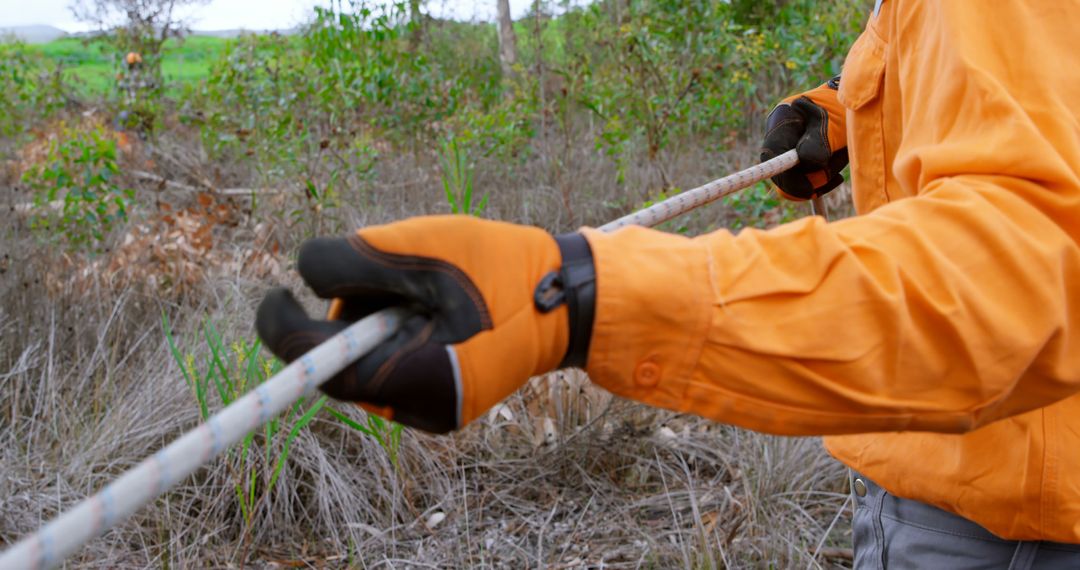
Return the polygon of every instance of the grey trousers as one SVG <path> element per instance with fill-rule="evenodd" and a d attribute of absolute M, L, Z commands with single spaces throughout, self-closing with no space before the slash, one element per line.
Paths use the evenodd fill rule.
<path fill-rule="evenodd" d="M 854 473 L 851 488 L 856 507 L 853 522 L 854 550 L 854 569 L 859 570 L 941 569 L 956 570 L 1008 569 L 1013 570 L 1043 569 L 1050 570 L 1069 569 L 1080 570 L 1080 545 L 1038 541 L 1009 541 L 998 538 L 976 523 L 924 503 L 894 496 L 858 473 Z"/>

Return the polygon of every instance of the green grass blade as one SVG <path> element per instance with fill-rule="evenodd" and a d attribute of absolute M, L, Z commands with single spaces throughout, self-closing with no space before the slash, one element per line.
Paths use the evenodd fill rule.
<path fill-rule="evenodd" d="M 188 385 L 194 387 L 194 382 L 187 370 L 183 357 L 176 346 L 173 333 L 166 313 L 162 310 L 162 323 L 164 331 L 171 354 L 178 365 Z"/>
<path fill-rule="evenodd" d="M 398 461 L 401 439 L 404 425 L 391 422 L 392 427 L 389 434 L 387 450 L 392 464 L 396 470 L 399 468 Z"/>
<path fill-rule="evenodd" d="M 209 384 L 210 377 L 213 371 L 211 368 L 204 377 L 196 385 L 196 391 L 197 399 L 199 403 L 202 417 L 205 421 L 209 416 L 209 410 L 207 394 L 207 387 Z"/>
<path fill-rule="evenodd" d="M 223 404 L 228 405 L 233 401 L 221 380 L 211 362 L 207 370 L 207 380 L 213 380 L 216 389 Z"/>
<path fill-rule="evenodd" d="M 249 451 L 254 438 L 254 433 L 249 433 L 243 440 L 242 442 L 240 460 L 242 465 L 246 464 Z"/>
<path fill-rule="evenodd" d="M 299 432 L 311 422 L 319 411 L 324 406 L 328 399 L 326 396 L 321 396 L 297 421 L 292 427 L 284 443 L 282 451 L 275 466 L 267 491 L 268 492 L 273 488 L 288 457 L 291 443 L 298 436 Z"/>
<path fill-rule="evenodd" d="M 339 421 L 349 427 L 370 437 L 377 438 L 376 434 L 364 426 L 353 420 L 344 414 L 328 406 L 326 410 Z"/>
<path fill-rule="evenodd" d="M 247 477 L 248 493 L 247 501 L 248 499 L 249 510 L 253 511 L 256 504 L 256 489 L 257 473 L 255 467 L 251 466 L 248 471 Z"/>
<path fill-rule="evenodd" d="M 382 417 L 374 414 L 368 413 L 367 416 L 367 422 L 370 429 L 381 439 L 382 434 L 385 430 L 385 422 Z"/>
<path fill-rule="evenodd" d="M 237 497 L 237 500 L 240 506 L 242 517 L 246 526 L 250 524 L 250 516 L 245 497 L 244 491 L 241 485 L 238 483 L 234 485 L 234 491 Z"/>
<path fill-rule="evenodd" d="M 206 321 L 203 330 L 206 341 L 211 350 L 212 361 L 219 371 L 220 377 L 224 382 L 224 386 L 219 386 L 219 392 L 222 392 L 223 403 L 227 405 L 237 396 L 234 384 L 231 381 L 227 368 L 224 364 L 220 356 L 222 349 L 222 342 L 220 336 L 210 322 Z"/>
<path fill-rule="evenodd" d="M 260 341 L 256 340 L 251 347 L 246 350 L 244 354 L 245 363 L 246 363 L 244 374 L 246 379 L 245 383 L 249 386 L 255 386 L 262 383 L 266 380 L 261 373 L 259 362 L 259 356 L 261 345 Z"/>

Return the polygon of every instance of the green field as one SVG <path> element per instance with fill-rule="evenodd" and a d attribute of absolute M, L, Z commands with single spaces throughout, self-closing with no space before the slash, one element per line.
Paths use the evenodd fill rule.
<path fill-rule="evenodd" d="M 66 75 L 73 80 L 77 86 L 87 94 L 104 94 L 114 83 L 116 74 L 121 68 L 121 61 L 125 54 L 114 51 L 111 45 L 101 40 L 86 41 L 73 38 L 65 38 L 48 43 L 31 46 L 27 49 L 35 51 L 63 65 Z M 210 66 L 231 40 L 206 36 L 191 36 L 180 42 L 169 40 L 164 49 L 163 72 L 170 91 L 204 78 Z"/>

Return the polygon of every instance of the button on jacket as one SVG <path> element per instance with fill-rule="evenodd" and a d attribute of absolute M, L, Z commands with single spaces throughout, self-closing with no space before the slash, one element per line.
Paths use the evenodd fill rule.
<path fill-rule="evenodd" d="M 797 435 L 826 434 L 829 452 L 896 495 L 929 503 L 969 519 L 1003 538 L 1080 543 L 1080 195 L 1080 3 L 1051 0 L 1006 0 L 987 2 L 885 0 L 847 56 L 838 97 L 845 108 L 857 217 L 828 223 L 812 217 L 766 231 L 716 232 L 692 239 L 634 227 L 609 234 L 586 231 L 596 259 L 598 297 L 588 370 L 594 381 L 616 393 L 648 403 L 766 432 Z"/>

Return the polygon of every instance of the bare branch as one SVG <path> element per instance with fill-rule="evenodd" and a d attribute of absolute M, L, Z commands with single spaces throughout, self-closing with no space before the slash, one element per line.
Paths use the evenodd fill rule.
<path fill-rule="evenodd" d="M 91 24 L 101 32 L 107 34 L 123 33 L 131 48 L 156 54 L 168 39 L 181 37 L 188 29 L 188 22 L 176 14 L 180 8 L 207 4 L 210 0 L 72 0 L 68 8 L 77 20 Z"/>

